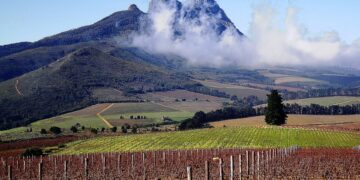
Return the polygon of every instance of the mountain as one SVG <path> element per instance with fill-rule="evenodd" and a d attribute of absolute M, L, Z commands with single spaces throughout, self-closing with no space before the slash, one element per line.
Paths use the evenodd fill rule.
<path fill-rule="evenodd" d="M 185 59 L 175 54 L 157 54 L 148 52 L 140 48 L 130 46 L 126 44 L 133 36 L 147 29 L 147 21 L 160 2 L 175 3 L 179 22 L 175 22 L 177 33 L 181 37 L 181 30 L 187 26 L 180 25 L 180 19 L 197 23 L 202 23 L 200 16 L 204 13 L 216 21 L 210 23 L 212 28 L 220 36 L 227 28 L 236 29 L 241 36 L 242 34 L 233 24 L 216 2 L 209 0 L 205 1 L 193 0 L 192 5 L 173 0 L 152 0 L 150 4 L 149 12 L 145 13 L 138 9 L 137 5 L 131 5 L 127 10 L 117 12 L 91 25 L 82 27 L 54 35 L 32 43 L 26 42 L 0 46 L 0 130 L 25 125 L 37 120 L 50 117 L 98 103 L 107 102 L 138 101 L 136 94 L 152 91 L 160 91 L 178 89 L 185 89 L 212 93 L 208 89 L 191 80 L 186 69 L 187 67 Z"/>
<path fill-rule="evenodd" d="M 109 16 L 93 24 L 68 31 L 52 36 L 43 39 L 33 43 L 20 43 L 9 45 L 4 46 L 0 46 L 0 57 L 6 56 L 11 54 L 25 50 L 30 49 L 49 46 L 68 45 L 82 42 L 97 41 L 115 37 L 117 36 L 126 38 L 132 33 L 139 30 L 140 26 L 140 17 L 146 14 L 139 10 L 135 5 L 131 5 L 128 10 L 116 12 Z"/>
<path fill-rule="evenodd" d="M 174 34 L 180 36 L 183 34 L 184 29 L 186 29 L 189 24 L 195 24 L 199 25 L 210 22 L 210 27 L 215 31 L 218 36 L 221 36 L 224 31 L 230 29 L 234 30 L 241 36 L 243 36 L 243 33 L 239 31 L 233 23 L 227 16 L 223 9 L 222 10 L 215 0 L 198 0 L 186 1 L 185 3 L 175 0 L 151 0 L 150 2 L 148 14 L 156 13 L 160 11 L 161 12 L 164 8 L 173 9 L 175 10 L 175 20 L 173 24 L 175 30 Z"/>
<path fill-rule="evenodd" d="M 23 75 L 15 79 L 4 82 L 0 84 L 0 125 L 1 129 L 13 127 L 30 123 L 36 120 L 45 118 L 82 108 L 103 101 L 96 97 L 104 90 L 116 92 L 117 96 L 115 101 L 127 101 L 140 100 L 130 96 L 133 93 L 140 93 L 148 91 L 159 91 L 182 88 L 196 84 L 190 80 L 187 76 L 170 72 L 152 65 L 133 62 L 109 55 L 95 48 L 90 47 L 81 49 L 71 53 L 47 66 Z"/>

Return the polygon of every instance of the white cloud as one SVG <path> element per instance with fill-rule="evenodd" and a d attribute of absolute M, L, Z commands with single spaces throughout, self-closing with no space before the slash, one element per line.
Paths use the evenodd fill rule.
<path fill-rule="evenodd" d="M 259 7 L 254 10 L 249 38 L 242 38 L 237 34 L 235 29 L 229 28 L 219 37 L 213 28 L 213 24 L 221 18 L 220 16 L 209 16 L 203 11 L 201 11 L 199 20 L 191 20 L 183 18 L 183 14 L 185 10 L 193 5 L 191 0 L 183 1 L 184 7 L 177 15 L 175 0 L 171 0 L 170 6 L 159 1 L 155 11 L 149 14 L 150 24 L 149 30 L 145 33 L 136 34 L 133 39 L 133 45 L 157 53 L 170 53 L 179 55 L 187 59 L 190 64 L 195 65 L 218 66 L 255 66 L 255 67 L 283 65 L 333 65 L 359 67 L 360 47 L 360 39 L 352 44 L 347 44 L 343 43 L 336 32 L 326 32 L 318 37 L 309 37 L 295 21 L 296 10 L 292 8 L 288 9 L 287 17 L 283 22 L 285 28 L 281 29 L 273 21 L 275 14 L 273 10 L 269 7 Z M 173 36 L 176 31 L 182 31 L 181 36 Z"/>

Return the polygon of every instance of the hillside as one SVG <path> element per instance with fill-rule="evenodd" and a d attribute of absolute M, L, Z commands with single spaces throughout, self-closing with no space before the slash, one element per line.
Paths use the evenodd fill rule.
<path fill-rule="evenodd" d="M 140 29 L 140 17 L 145 14 L 134 5 L 131 5 L 127 10 L 116 12 L 91 25 L 86 26 L 78 28 L 57 34 L 43 39 L 33 43 L 20 43 L 3 46 L 0 46 L 0 57 L 6 56 L 12 54 L 25 50 L 30 49 L 41 47 L 62 45 L 66 45 L 75 44 L 81 42 L 97 41 L 106 39 L 116 37 L 116 36 L 125 38 L 131 33 Z"/>
<path fill-rule="evenodd" d="M 75 110 L 95 103 L 99 100 L 93 97 L 94 93 L 100 89 L 115 89 L 123 92 L 123 101 L 134 100 L 125 96 L 135 92 L 167 90 L 170 89 L 181 88 L 187 85 L 195 84 L 187 78 L 188 77 L 177 74 L 172 74 L 165 70 L 146 64 L 135 63 L 108 55 L 97 49 L 93 48 L 83 48 L 60 59 L 50 65 L 24 75 L 18 78 L 7 81 L 0 84 L 0 97 L 1 101 L 0 108 L 0 120 L 2 129 L 27 124 L 33 121 Z"/>

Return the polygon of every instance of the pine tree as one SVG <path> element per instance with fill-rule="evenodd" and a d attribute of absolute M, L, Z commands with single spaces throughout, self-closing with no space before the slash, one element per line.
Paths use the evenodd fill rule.
<path fill-rule="evenodd" d="M 277 90 L 272 90 L 270 95 L 268 95 L 268 104 L 267 109 L 265 115 L 266 115 L 265 120 L 267 124 L 272 125 L 282 125 L 286 123 L 287 117 L 286 113 L 285 113 L 281 95 L 279 94 Z"/>

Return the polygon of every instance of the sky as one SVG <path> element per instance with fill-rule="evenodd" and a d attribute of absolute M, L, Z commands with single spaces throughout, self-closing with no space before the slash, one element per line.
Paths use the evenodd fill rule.
<path fill-rule="evenodd" d="M 63 0 L 59 1 L 39 0 L 4 0 L 0 2 L 0 45 L 24 41 L 35 41 L 48 36 L 85 25 L 91 24 L 113 13 L 114 12 L 127 9 L 130 4 L 137 4 L 141 10 L 147 11 L 149 0 Z M 360 0 L 316 0 L 314 1 L 306 0 L 217 0 L 217 1 L 237 27 L 246 34 L 250 34 L 250 26 L 254 9 L 259 6 L 266 5 L 270 5 L 275 10 L 276 16 L 275 21 L 279 21 L 278 25 L 281 28 L 283 20 L 286 16 L 287 10 L 290 7 L 297 9 L 296 20 L 310 36 L 315 36 L 322 33 L 332 31 L 336 31 L 344 42 L 351 43 L 360 37 Z"/>

